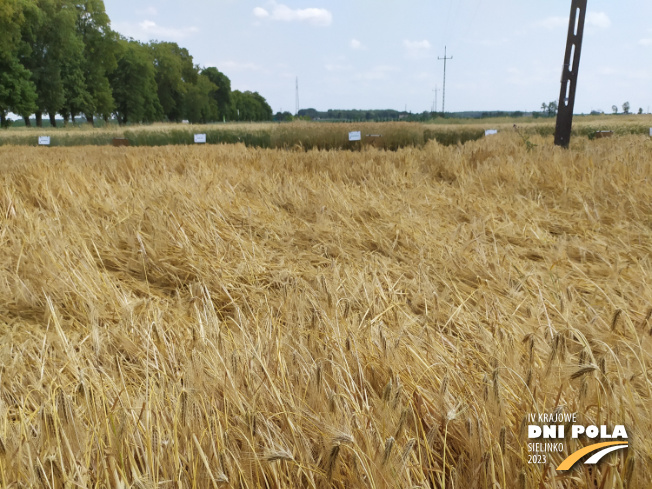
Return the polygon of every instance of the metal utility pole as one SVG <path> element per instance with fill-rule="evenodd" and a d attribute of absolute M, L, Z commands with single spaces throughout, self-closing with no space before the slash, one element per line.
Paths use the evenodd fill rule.
<path fill-rule="evenodd" d="M 555 145 L 568 148 L 570 141 L 574 106 L 584 28 L 587 4 L 587 0 L 572 0 L 567 42 L 561 81 L 561 86 L 555 134 Z"/>
<path fill-rule="evenodd" d="M 445 104 L 446 82 L 446 64 L 447 60 L 451 60 L 453 59 L 452 55 L 449 59 L 446 53 L 446 45 L 445 47 L 445 55 L 443 58 L 439 57 L 438 56 L 438 60 L 443 60 L 444 62 L 444 67 L 443 88 L 443 92 L 442 109 L 442 113 L 445 113 Z"/>
<path fill-rule="evenodd" d="M 296 77 L 296 86 L 295 105 L 296 106 L 295 115 L 297 116 L 300 109 L 299 96 L 299 92 L 298 77 Z"/>
<path fill-rule="evenodd" d="M 432 112 L 436 113 L 437 111 L 438 96 L 438 92 L 439 90 L 437 86 L 436 87 L 433 91 L 435 94 L 434 102 L 433 103 Z"/>

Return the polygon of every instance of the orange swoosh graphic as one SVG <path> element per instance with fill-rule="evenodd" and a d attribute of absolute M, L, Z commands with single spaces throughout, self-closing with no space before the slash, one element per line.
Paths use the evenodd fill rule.
<path fill-rule="evenodd" d="M 610 446 L 621 445 L 628 445 L 628 442 L 624 441 L 619 441 L 615 442 L 605 442 L 591 445 L 583 448 L 577 451 L 572 454 L 567 458 L 558 466 L 556 470 L 561 471 L 565 471 L 570 469 L 577 461 L 583 457 L 588 454 Z"/>

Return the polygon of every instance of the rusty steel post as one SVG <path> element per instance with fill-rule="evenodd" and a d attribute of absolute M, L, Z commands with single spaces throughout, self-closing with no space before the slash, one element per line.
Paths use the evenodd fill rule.
<path fill-rule="evenodd" d="M 561 81 L 561 86 L 555 134 L 555 145 L 568 148 L 571 136 L 573 114 L 581 50 L 587 5 L 587 0 L 572 0 L 567 42 Z"/>

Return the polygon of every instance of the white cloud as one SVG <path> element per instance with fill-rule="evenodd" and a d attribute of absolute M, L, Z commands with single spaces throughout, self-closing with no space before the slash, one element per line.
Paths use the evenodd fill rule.
<path fill-rule="evenodd" d="M 162 26 L 151 20 L 145 20 L 136 24 L 128 22 L 116 23 L 113 26 L 115 30 L 128 37 L 132 37 L 144 41 L 149 41 L 153 39 L 175 41 L 180 41 L 190 36 L 199 32 L 199 28 L 192 26 L 193 27 L 178 28 Z"/>
<path fill-rule="evenodd" d="M 416 59 L 427 57 L 432 47 L 429 41 L 425 40 L 420 41 L 416 41 L 404 40 L 403 45 L 406 51 L 407 57 Z"/>
<path fill-rule="evenodd" d="M 266 18 L 270 15 L 268 11 L 261 7 L 255 7 L 253 10 L 254 17 L 255 16 L 262 19 L 262 18 Z"/>
<path fill-rule="evenodd" d="M 269 4 L 269 10 L 261 7 L 257 7 L 253 9 L 253 15 L 260 19 L 268 19 L 276 21 L 293 22 L 303 22 L 317 26 L 329 26 L 332 22 L 332 15 L 330 11 L 320 8 L 293 9 L 283 4 L 279 4 L 272 0 Z"/>
<path fill-rule="evenodd" d="M 652 39 L 648 39 L 640 39 L 638 43 L 639 45 L 644 46 L 652 46 Z"/>
<path fill-rule="evenodd" d="M 366 48 L 360 41 L 354 38 L 350 42 L 350 47 L 355 50 L 365 50 Z"/>
<path fill-rule="evenodd" d="M 586 25 L 591 27 L 595 27 L 601 29 L 605 29 L 611 27 L 611 21 L 607 14 L 603 12 L 589 12 L 586 17 Z"/>

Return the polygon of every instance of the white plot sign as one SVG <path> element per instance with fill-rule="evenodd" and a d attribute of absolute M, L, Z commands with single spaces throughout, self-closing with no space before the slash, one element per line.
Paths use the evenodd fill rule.
<path fill-rule="evenodd" d="M 498 133 L 498 131 L 494 129 L 489 129 L 485 131 L 485 136 L 487 136 L 494 135 Z"/>
<path fill-rule="evenodd" d="M 206 134 L 195 134 L 194 137 L 194 142 L 197 143 L 206 143 Z"/>
<path fill-rule="evenodd" d="M 39 136 L 38 139 L 38 145 L 50 145 L 50 136 Z"/>
<path fill-rule="evenodd" d="M 650 128 L 650 136 L 652 136 L 652 128 Z"/>
<path fill-rule="evenodd" d="M 349 132 L 349 141 L 361 141 L 361 131 L 351 131 L 353 132 Z"/>

